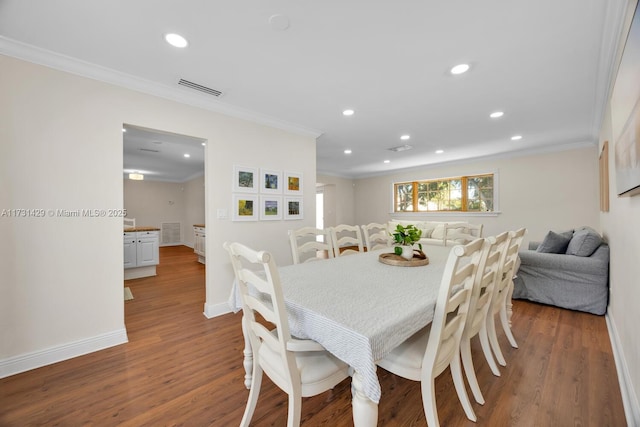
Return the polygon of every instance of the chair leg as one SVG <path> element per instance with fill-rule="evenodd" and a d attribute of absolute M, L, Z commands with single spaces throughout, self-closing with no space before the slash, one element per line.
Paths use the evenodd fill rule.
<path fill-rule="evenodd" d="M 440 427 L 437 411 L 435 396 L 435 381 L 432 377 L 430 381 L 422 380 L 421 382 L 421 386 L 423 405 L 425 416 L 427 420 L 427 425 L 430 427 Z"/>
<path fill-rule="evenodd" d="M 462 375 L 462 370 L 460 362 L 460 353 L 459 350 L 454 357 L 450 364 L 450 368 L 457 394 L 460 401 L 462 405 L 466 415 L 468 419 L 475 422 L 477 418 L 474 412 L 468 397 Z"/>
<path fill-rule="evenodd" d="M 491 370 L 494 375 L 499 377 L 501 374 L 499 369 L 495 361 L 492 353 L 486 325 L 486 321 L 482 326 L 479 332 L 480 341 L 485 358 Z"/>
<path fill-rule="evenodd" d="M 512 309 L 511 298 L 513 291 L 513 283 L 512 281 L 506 293 L 505 303 L 501 305 L 500 318 L 504 332 L 508 339 L 510 344 L 514 348 L 518 348 L 518 345 L 512 333 L 511 328 L 511 321 Z"/>
<path fill-rule="evenodd" d="M 489 313 L 487 320 L 487 331 L 491 347 L 496 358 L 498 362 L 501 366 L 506 366 L 506 361 L 501 351 L 499 343 L 497 337 L 495 323 L 495 314 Z"/>
<path fill-rule="evenodd" d="M 260 391 L 262 379 L 262 370 L 258 363 L 254 363 L 253 372 L 252 384 L 250 389 L 246 408 L 242 419 L 239 427 L 249 427 L 250 423 L 256 407 Z"/>
<path fill-rule="evenodd" d="M 301 418 L 301 410 L 302 400 L 300 395 L 297 395 L 294 391 L 289 395 L 288 404 L 288 414 L 287 427 L 299 427 Z"/>
<path fill-rule="evenodd" d="M 467 380 L 469 384 L 476 402 L 483 405 L 485 401 L 479 386 L 475 372 L 471 352 L 470 339 L 465 339 L 463 338 L 461 342 L 460 353 L 461 353 L 462 361 Z"/>

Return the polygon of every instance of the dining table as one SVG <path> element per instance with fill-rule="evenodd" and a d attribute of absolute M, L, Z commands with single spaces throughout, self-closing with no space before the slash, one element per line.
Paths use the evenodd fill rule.
<path fill-rule="evenodd" d="M 452 247 L 442 246 L 430 246 L 424 249 L 430 263 L 420 266 L 391 265 L 381 262 L 380 255 L 393 252 L 393 247 L 311 262 L 282 266 L 278 268 L 291 334 L 297 338 L 314 340 L 335 356 L 349 365 L 353 369 L 352 384 L 352 406 L 354 426 L 376 426 L 378 417 L 378 405 L 382 393 L 377 374 L 376 362 L 382 359 L 396 347 L 432 321 L 437 297 L 446 263 Z M 251 385 L 252 355 L 248 338 L 245 333 L 244 367 L 246 372 L 245 384 L 248 389 Z M 228 301 L 233 311 L 238 312 L 243 308 L 240 293 L 235 283 Z"/>

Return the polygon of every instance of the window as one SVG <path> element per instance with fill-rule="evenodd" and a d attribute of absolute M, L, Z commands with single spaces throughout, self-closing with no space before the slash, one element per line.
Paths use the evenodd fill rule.
<path fill-rule="evenodd" d="M 494 212 L 494 174 L 486 174 L 482 175 L 467 176 L 420 181 L 394 183 L 394 212 L 428 212 L 449 211 L 472 212 Z"/>

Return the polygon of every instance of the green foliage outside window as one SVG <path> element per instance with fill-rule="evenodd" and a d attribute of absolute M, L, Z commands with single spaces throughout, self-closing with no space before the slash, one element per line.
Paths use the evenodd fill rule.
<path fill-rule="evenodd" d="M 494 177 L 492 173 L 487 175 L 469 176 L 423 181 L 404 182 L 394 184 L 394 212 L 426 212 L 449 211 L 478 212 L 488 212 L 494 210 Z"/>

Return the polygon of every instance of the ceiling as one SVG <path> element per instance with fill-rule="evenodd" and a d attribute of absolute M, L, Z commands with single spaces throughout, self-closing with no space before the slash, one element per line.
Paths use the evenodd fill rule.
<path fill-rule="evenodd" d="M 123 161 L 124 177 L 128 178 L 129 173 L 138 173 L 144 175 L 144 180 L 149 180 L 182 183 L 193 179 L 204 174 L 204 154 L 206 141 L 202 139 L 129 125 L 123 125 Z"/>
<path fill-rule="evenodd" d="M 603 108 L 608 95 L 615 48 L 627 0 L 578 0 L 392 1 L 229 0 L 205 1 L 137 0 L 83 1 L 71 0 L 0 0 L 0 52 L 55 66 L 240 117 L 247 118 L 317 138 L 317 173 L 357 178 L 404 168 L 490 156 L 558 149 L 584 144 L 596 144 Z M 182 50 L 167 44 L 163 37 L 172 31 L 186 37 L 190 45 Z M 180 78 L 223 92 L 218 97 L 179 85 Z M 448 70 L 461 62 L 472 66 L 467 73 L 455 76 Z M 413 149 L 394 153 L 388 148 L 410 144 Z M 490 112 L 504 111 L 502 118 L 490 119 Z M 349 107 L 356 113 L 346 118 L 341 112 Z"/>

